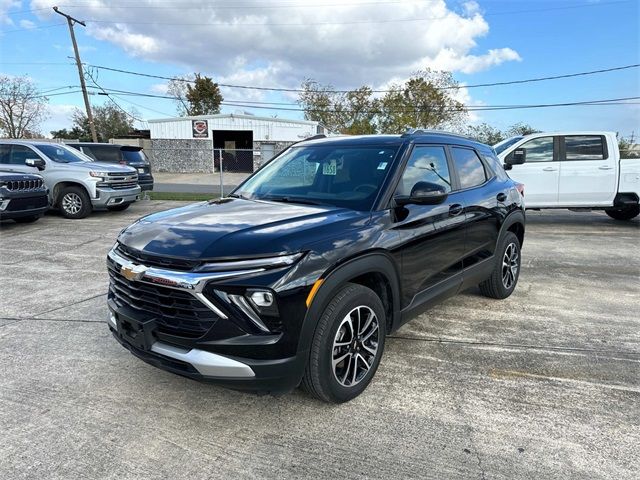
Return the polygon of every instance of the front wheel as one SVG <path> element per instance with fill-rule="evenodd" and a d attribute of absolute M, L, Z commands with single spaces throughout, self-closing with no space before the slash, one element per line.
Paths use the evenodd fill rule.
<path fill-rule="evenodd" d="M 385 310 L 379 297 L 371 289 L 355 284 L 345 284 L 326 307 L 318 323 L 312 342 L 311 350 L 303 379 L 303 386 L 311 394 L 321 400 L 332 403 L 341 403 L 351 400 L 363 392 L 371 381 L 378 367 L 384 348 L 386 331 Z"/>
<path fill-rule="evenodd" d="M 60 192 L 58 204 L 59 207 L 63 216 L 70 219 L 79 219 L 87 217 L 92 212 L 92 205 L 89 197 L 86 191 L 81 187 L 71 186 L 65 188 Z"/>
<path fill-rule="evenodd" d="M 608 216 L 614 219 L 624 221 L 630 220 L 634 218 L 640 214 L 640 206 L 638 205 L 631 206 L 615 209 L 606 209 L 605 212 Z"/>
<path fill-rule="evenodd" d="M 491 276 L 487 280 L 480 284 L 480 290 L 483 295 L 491 298 L 504 299 L 510 296 L 515 289 L 519 276 L 521 263 L 520 248 L 520 243 L 516 235 L 512 232 L 507 232 L 504 236 L 496 252 L 496 261 L 494 269 Z"/>

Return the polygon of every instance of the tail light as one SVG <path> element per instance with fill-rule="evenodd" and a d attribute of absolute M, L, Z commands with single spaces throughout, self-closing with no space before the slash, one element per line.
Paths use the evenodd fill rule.
<path fill-rule="evenodd" d="M 525 185 L 521 183 L 517 183 L 516 186 L 516 188 L 523 198 L 525 195 Z"/>

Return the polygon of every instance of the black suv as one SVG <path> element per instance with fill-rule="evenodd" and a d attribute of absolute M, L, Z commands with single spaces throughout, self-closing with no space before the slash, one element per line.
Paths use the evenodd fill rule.
<path fill-rule="evenodd" d="M 525 225 L 523 198 L 490 147 L 453 134 L 419 131 L 406 134 L 325 138 L 298 143 L 275 157 L 224 198 L 145 216 L 121 232 L 106 261 L 110 277 L 108 324 L 116 339 L 136 356 L 160 368 L 195 379 L 216 382 L 229 387 L 275 393 L 291 390 L 301 383 L 312 395 L 329 402 L 346 402 L 362 392 L 373 377 L 382 356 L 386 336 L 431 305 L 477 284 L 484 295 L 503 300 L 517 287 Z"/>
<path fill-rule="evenodd" d="M 0 171 L 0 221 L 11 219 L 19 223 L 29 223 L 38 220 L 49 209 L 48 192 L 43 179 L 40 175 Z"/>
<path fill-rule="evenodd" d="M 83 142 L 72 142 L 65 144 L 82 152 L 94 160 L 100 162 L 127 165 L 136 169 L 138 174 L 138 182 L 142 191 L 153 191 L 154 179 L 151 172 L 151 165 L 142 148 L 143 147 L 116 144 Z"/>

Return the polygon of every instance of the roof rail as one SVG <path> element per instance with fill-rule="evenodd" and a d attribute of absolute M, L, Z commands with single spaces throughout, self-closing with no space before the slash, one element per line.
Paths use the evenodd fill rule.
<path fill-rule="evenodd" d="M 416 135 L 432 134 L 452 136 L 467 139 L 471 138 L 462 134 L 458 134 L 442 130 L 434 129 L 408 128 L 400 137 L 418 136 Z"/>
<path fill-rule="evenodd" d="M 302 142 L 314 140 L 323 138 L 327 138 L 325 134 L 318 134 L 313 136 L 305 138 L 295 143 L 300 143 Z"/>

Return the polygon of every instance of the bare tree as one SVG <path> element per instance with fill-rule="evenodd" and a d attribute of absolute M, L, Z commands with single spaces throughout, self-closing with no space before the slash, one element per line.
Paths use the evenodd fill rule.
<path fill-rule="evenodd" d="M 182 77 L 178 77 L 170 80 L 167 86 L 167 95 L 174 97 L 176 104 L 176 109 L 179 116 L 188 116 L 190 111 L 190 104 L 187 98 L 188 90 L 188 86 L 191 81 L 195 81 L 195 75 L 189 75 Z"/>
<path fill-rule="evenodd" d="M 47 107 L 48 98 L 40 94 L 31 79 L 27 77 L 18 77 L 0 76 L 0 130 L 4 136 L 11 138 L 21 138 L 30 137 L 39 130 L 40 123 L 48 117 Z"/>

